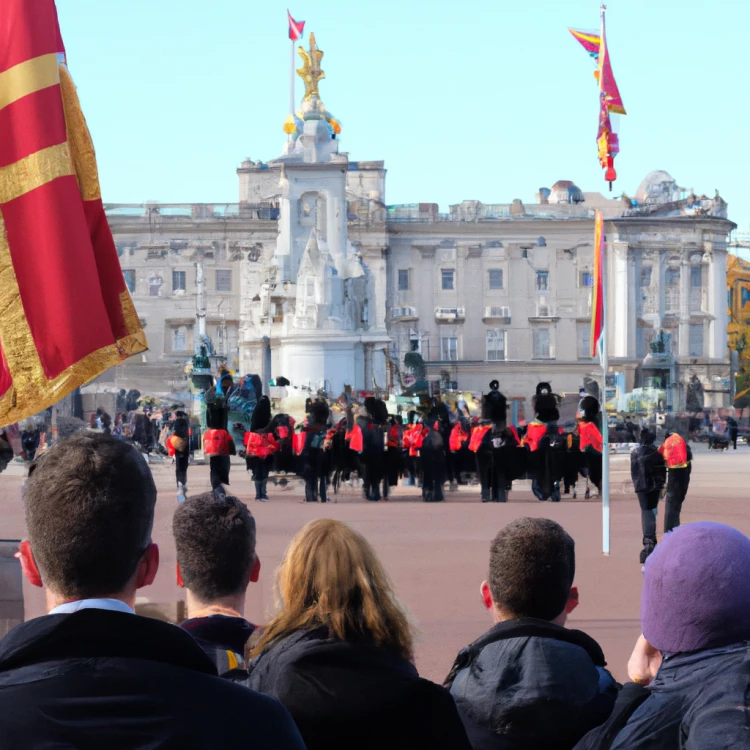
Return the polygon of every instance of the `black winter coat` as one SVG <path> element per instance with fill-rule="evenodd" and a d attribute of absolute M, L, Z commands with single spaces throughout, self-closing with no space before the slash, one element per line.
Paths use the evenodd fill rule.
<path fill-rule="evenodd" d="M 474 750 L 570 750 L 588 731 L 604 722 L 610 716 L 617 694 L 617 684 L 604 669 L 605 661 L 599 645 L 584 633 L 530 617 L 499 623 L 470 646 L 460 652 L 446 681 L 455 700 Z"/>
<path fill-rule="evenodd" d="M 612 715 L 606 724 L 590 732 L 574 750 L 726 750 L 750 747 L 750 641 L 730 646 L 689 654 L 681 654 L 665 659 L 655 679 L 647 689 L 629 682 L 623 687 Z"/>
<path fill-rule="evenodd" d="M 218 677 L 214 666 L 191 636 L 176 626 L 132 614 L 86 608 L 71 614 L 48 615 L 21 624 L 0 640 L 0 745 L 4 748 L 75 748 L 79 750 L 136 750 L 140 748 L 229 749 L 304 750 L 304 745 L 287 711 L 277 701 Z"/>
<path fill-rule="evenodd" d="M 251 688 L 278 698 L 289 710 L 298 726 L 309 750 L 471 750 L 451 695 L 440 686 L 419 677 L 414 666 L 400 657 L 367 642 L 349 643 L 329 638 L 327 627 L 308 631 L 300 631 L 274 644 L 260 655 L 251 666 L 248 684 Z"/>
<path fill-rule="evenodd" d="M 634 486 L 634 491 L 647 493 L 662 488 L 666 482 L 666 463 L 655 445 L 638 445 L 631 453 L 631 476 Z"/>

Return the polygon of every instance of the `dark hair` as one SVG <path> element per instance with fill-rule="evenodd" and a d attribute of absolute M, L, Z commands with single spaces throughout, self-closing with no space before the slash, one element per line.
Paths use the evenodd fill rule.
<path fill-rule="evenodd" d="M 256 523 L 247 506 L 236 497 L 215 492 L 209 492 L 187 499 L 177 507 L 173 519 L 173 530 L 176 546 L 177 558 L 185 587 L 193 592 L 198 599 L 206 604 L 219 598 L 243 592 L 247 586 L 255 557 L 256 537 Z"/>
<path fill-rule="evenodd" d="M 574 578 L 575 568 L 575 543 L 560 525 L 549 519 L 525 517 L 515 520 L 500 530 L 491 544 L 489 582 L 494 603 L 508 615 L 515 618 L 530 617 L 551 621 L 561 614 L 567 601 Z"/>
<path fill-rule="evenodd" d="M 84 432 L 75 435 L 55 446 L 31 466 L 25 492 L 25 512 L 29 538 L 34 556 L 45 584 L 59 595 L 78 599 L 113 595 L 121 591 L 132 577 L 151 537 L 157 491 L 149 467 L 137 450 L 125 442 L 104 434 Z"/>

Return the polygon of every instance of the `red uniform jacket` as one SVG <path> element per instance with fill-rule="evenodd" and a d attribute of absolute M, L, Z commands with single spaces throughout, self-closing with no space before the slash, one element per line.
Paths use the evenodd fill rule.
<path fill-rule="evenodd" d="M 247 455 L 263 459 L 267 458 L 278 450 L 279 445 L 272 433 L 258 433 L 249 431 L 244 434 L 244 444 L 246 448 Z"/>

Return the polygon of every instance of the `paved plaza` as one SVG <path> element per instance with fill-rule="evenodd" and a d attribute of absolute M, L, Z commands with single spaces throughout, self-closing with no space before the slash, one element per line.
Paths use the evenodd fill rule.
<path fill-rule="evenodd" d="M 625 680 L 627 659 L 639 632 L 639 600 L 642 574 L 638 559 L 641 542 L 639 507 L 628 483 L 629 456 L 619 455 L 612 457 L 612 549 L 609 558 L 601 555 L 601 506 L 598 499 L 563 500 L 561 504 L 539 503 L 522 482 L 507 505 L 479 503 L 478 487 L 463 487 L 441 504 L 423 504 L 416 489 L 399 487 L 389 502 L 365 503 L 356 490 L 345 488 L 330 505 L 304 504 L 298 481 L 287 491 L 270 490 L 271 503 L 254 502 L 252 486 L 241 462 L 232 466 L 230 490 L 248 503 L 258 523 L 258 550 L 263 566 L 260 581 L 249 589 L 245 616 L 257 623 L 263 622 L 273 605 L 273 579 L 286 545 L 305 522 L 318 517 L 334 517 L 350 523 L 373 543 L 394 581 L 400 597 L 410 611 L 419 629 L 417 665 L 422 675 L 439 682 L 444 678 L 457 651 L 489 628 L 490 620 L 480 601 L 479 587 L 487 572 L 489 542 L 499 528 L 519 516 L 545 516 L 560 522 L 576 540 L 577 558 L 576 584 L 580 592 L 580 605 L 569 620 L 569 626 L 583 629 L 601 643 L 615 677 Z M 742 445 L 737 452 L 715 453 L 696 448 L 692 482 L 683 511 L 683 522 L 710 520 L 725 522 L 750 535 L 750 448 Z M 159 489 L 154 536 L 161 550 L 161 568 L 155 584 L 140 593 L 151 602 L 173 602 L 184 597 L 175 582 L 175 553 L 171 535 L 171 517 L 176 504 L 172 467 L 167 462 L 154 464 L 153 471 Z M 21 500 L 22 468 L 14 466 L 0 476 L 0 539 L 20 539 L 26 535 Z M 188 474 L 191 495 L 209 489 L 208 466 L 191 466 Z M 43 592 L 25 585 L 26 618 L 44 614 Z M 659 526 L 663 518 L 663 503 L 660 507 Z"/>

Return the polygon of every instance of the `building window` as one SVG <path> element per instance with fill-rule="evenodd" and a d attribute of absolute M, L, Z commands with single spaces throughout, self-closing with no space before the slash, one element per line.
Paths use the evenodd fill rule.
<path fill-rule="evenodd" d="M 583 288 L 588 287 L 593 287 L 594 283 L 593 272 L 589 271 L 584 271 L 579 274 L 579 287 Z"/>
<path fill-rule="evenodd" d="M 703 285 L 703 279 L 702 268 L 698 266 L 690 268 L 690 284 L 692 288 L 701 288 Z"/>
<path fill-rule="evenodd" d="M 702 323 L 697 324 L 690 324 L 689 329 L 689 353 L 691 357 L 704 357 L 704 327 Z"/>
<path fill-rule="evenodd" d="M 160 296 L 160 290 L 163 283 L 162 277 L 154 275 L 148 278 L 149 296 L 154 297 Z"/>
<path fill-rule="evenodd" d="M 591 359 L 591 324 L 587 322 L 585 323 L 577 323 L 577 339 L 578 359 Z"/>
<path fill-rule="evenodd" d="M 640 286 L 643 288 L 647 288 L 651 286 L 652 276 L 652 266 L 643 266 L 641 269 L 641 279 Z"/>
<path fill-rule="evenodd" d="M 679 285 L 680 277 L 680 270 L 681 269 L 677 268 L 670 267 L 666 269 L 665 276 L 665 282 L 666 286 L 674 287 Z"/>
<path fill-rule="evenodd" d="M 216 269 L 216 291 L 231 292 L 232 288 L 232 270 L 226 270 Z"/>
<path fill-rule="evenodd" d="M 443 290 L 454 290 L 454 270 L 443 269 L 441 272 L 441 285 Z"/>
<path fill-rule="evenodd" d="M 441 337 L 441 360 L 446 361 L 458 361 L 458 341 L 457 337 Z"/>
<path fill-rule="evenodd" d="M 503 269 L 489 269 L 489 289 L 503 289 Z"/>
<path fill-rule="evenodd" d="M 123 270 L 123 273 L 127 288 L 130 293 L 134 293 L 136 286 L 136 274 L 135 270 Z"/>
<path fill-rule="evenodd" d="M 173 292 L 182 291 L 186 291 L 186 271 L 172 271 L 172 288 Z"/>
<path fill-rule="evenodd" d="M 408 291 L 410 287 L 409 284 L 409 275 L 410 277 L 409 269 L 398 269 L 398 291 Z"/>
<path fill-rule="evenodd" d="M 486 334 L 486 359 L 489 361 L 505 361 L 505 335 L 504 331 L 498 330 L 488 330 Z"/>
<path fill-rule="evenodd" d="M 182 352 L 188 350 L 187 341 L 187 330 L 185 326 L 181 326 L 172 328 L 172 352 Z"/>
<path fill-rule="evenodd" d="M 539 291 L 548 291 L 549 287 L 549 271 L 536 271 L 536 289 Z"/>
<path fill-rule="evenodd" d="M 533 330 L 533 359 L 550 359 L 550 337 L 548 328 L 539 328 Z"/>

